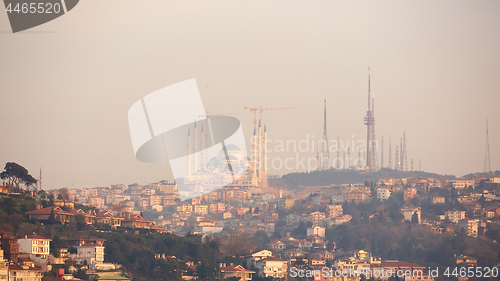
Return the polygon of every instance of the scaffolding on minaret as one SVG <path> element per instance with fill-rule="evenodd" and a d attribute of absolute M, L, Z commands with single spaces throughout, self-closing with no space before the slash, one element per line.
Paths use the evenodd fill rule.
<path fill-rule="evenodd" d="M 485 155 L 484 168 L 484 172 L 486 173 L 490 173 L 491 171 L 490 154 L 489 145 L 489 141 L 488 122 L 488 118 L 486 121 L 486 142 Z"/>

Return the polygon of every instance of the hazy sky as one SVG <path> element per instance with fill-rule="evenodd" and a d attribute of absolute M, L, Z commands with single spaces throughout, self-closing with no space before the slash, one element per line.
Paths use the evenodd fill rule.
<path fill-rule="evenodd" d="M 63 17 L 24 32 L 12 34 L 6 12 L 0 13 L 0 166 L 11 160 L 23 165 L 36 177 L 43 167 L 43 188 L 106 186 L 111 183 L 144 183 L 173 178 L 168 165 L 142 163 L 135 159 L 129 134 L 127 112 L 134 102 L 153 91 L 190 78 L 196 78 L 206 110 L 213 114 L 237 112 L 247 138 L 251 138 L 253 114 L 242 107 L 302 107 L 298 109 L 265 112 L 264 117 L 268 127 L 270 140 L 297 140 L 321 136 L 323 123 L 323 94 L 328 98 L 328 133 L 330 139 L 355 140 L 366 139 L 366 126 L 362 124 L 367 108 L 367 67 L 371 66 L 372 86 L 376 99 L 375 110 L 377 139 L 384 135 L 385 162 L 387 166 L 389 133 L 394 146 L 405 130 L 407 137 L 408 166 L 411 158 L 421 159 L 423 170 L 460 176 L 466 173 L 483 171 L 485 143 L 485 120 L 489 117 L 492 170 L 500 169 L 500 82 L 500 1 L 438 1 L 224 0 L 183 1 L 151 0 L 85 0 Z M 296 152 L 274 153 L 269 157 L 283 159 L 296 156 Z M 301 153 L 298 157 L 315 157 L 317 152 Z M 288 172 L 283 169 L 268 174 L 282 174 Z"/>

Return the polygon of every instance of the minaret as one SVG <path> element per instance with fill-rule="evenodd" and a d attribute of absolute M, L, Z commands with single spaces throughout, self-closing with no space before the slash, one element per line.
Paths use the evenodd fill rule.
<path fill-rule="evenodd" d="M 328 144 L 327 131 L 327 127 L 326 108 L 326 95 L 325 93 L 324 102 L 324 126 L 323 141 L 322 145 L 321 162 L 322 170 L 326 170 L 326 169 L 330 168 L 329 151 Z"/>
<path fill-rule="evenodd" d="M 374 124 L 374 120 L 373 113 L 371 107 L 371 102 L 370 81 L 370 66 L 368 69 L 369 74 L 368 77 L 368 108 L 367 113 L 365 119 L 365 125 L 367 125 L 367 147 L 366 152 L 367 150 L 366 159 L 366 165 L 368 169 L 369 173 L 373 171 L 373 150 L 372 143 L 373 139 L 372 128 Z"/>
<path fill-rule="evenodd" d="M 486 143 L 485 156 L 484 169 L 484 173 L 490 173 L 491 171 L 490 155 L 489 146 L 489 138 L 488 133 L 489 135 L 488 128 L 488 118 L 486 121 Z"/>
<path fill-rule="evenodd" d="M 38 190 L 36 191 L 35 198 L 38 198 L 38 194 L 42 189 L 42 169 L 40 166 L 40 172 L 39 179 Z"/>
<path fill-rule="evenodd" d="M 194 160 L 193 169 L 193 174 L 195 174 L 197 173 L 198 165 L 197 153 L 198 149 L 197 144 L 198 141 L 197 136 L 197 123 L 195 120 L 194 127 L 194 136 L 193 143 L 194 141 L 193 148 L 194 146 L 193 155 Z"/>
<path fill-rule="evenodd" d="M 192 169 L 191 164 L 192 166 L 191 153 L 191 139 L 190 128 L 188 128 L 188 145 L 187 149 L 188 159 L 188 171 L 187 176 L 190 176 L 191 174 Z"/>

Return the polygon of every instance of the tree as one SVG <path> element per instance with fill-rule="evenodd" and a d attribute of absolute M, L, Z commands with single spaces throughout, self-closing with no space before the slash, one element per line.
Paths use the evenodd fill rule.
<path fill-rule="evenodd" d="M 411 218 L 411 223 L 414 224 L 419 224 L 419 220 L 418 213 L 416 212 L 414 212 Z"/>
<path fill-rule="evenodd" d="M 248 254 L 256 247 L 255 243 L 247 233 L 234 228 L 230 228 L 224 232 L 223 241 L 223 245 L 222 249 L 225 255 L 234 256 L 239 256 L 243 255 Z"/>
<path fill-rule="evenodd" d="M 263 231 L 258 231 L 253 235 L 252 239 L 260 246 L 265 249 L 270 240 L 269 236 Z"/>
<path fill-rule="evenodd" d="M 54 224 L 55 222 L 55 217 L 54 208 L 52 208 L 51 212 L 48 219 L 48 224 Z"/>
<path fill-rule="evenodd" d="M 20 184 L 24 184 L 27 188 L 35 184 L 36 184 L 37 180 L 28 173 L 27 169 L 20 165 L 16 163 L 12 162 L 8 162 L 5 166 L 4 171 L 0 175 L 1 180 L 7 180 L 8 188 L 10 193 L 14 187 L 18 190 Z"/>

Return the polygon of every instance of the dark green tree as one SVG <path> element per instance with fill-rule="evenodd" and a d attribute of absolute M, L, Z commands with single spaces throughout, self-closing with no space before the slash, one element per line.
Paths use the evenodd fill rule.
<path fill-rule="evenodd" d="M 411 223 L 414 224 L 419 224 L 419 220 L 417 212 L 414 212 L 411 218 Z"/>
<path fill-rule="evenodd" d="M 38 181 L 29 174 L 27 169 L 20 165 L 16 163 L 12 162 L 8 162 L 5 166 L 4 171 L 0 174 L 0 178 L 7 181 L 7 185 L 10 192 L 14 190 L 18 191 L 22 190 L 19 185 L 24 184 L 28 188 L 36 183 Z"/>
<path fill-rule="evenodd" d="M 268 235 L 263 231 L 257 231 L 252 237 L 252 238 L 257 244 L 263 248 L 266 248 L 267 245 L 270 241 L 270 239 Z"/>
<path fill-rule="evenodd" d="M 55 222 L 55 217 L 54 208 L 52 208 L 51 212 L 48 219 L 48 224 L 54 224 Z"/>

